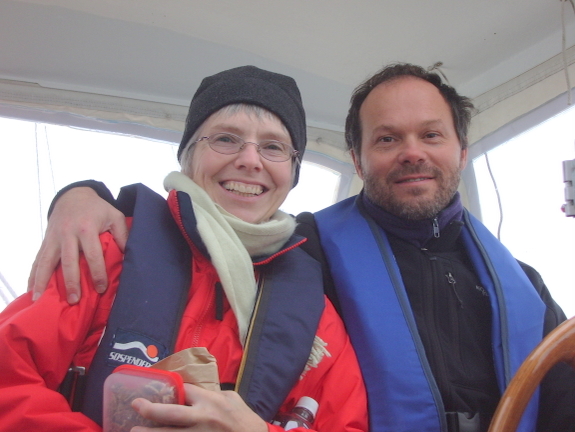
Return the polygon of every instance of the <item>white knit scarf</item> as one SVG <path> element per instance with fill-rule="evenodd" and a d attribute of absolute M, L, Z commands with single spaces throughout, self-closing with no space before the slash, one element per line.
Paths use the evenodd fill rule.
<path fill-rule="evenodd" d="M 197 228 L 220 278 L 224 291 L 238 322 L 240 340 L 243 346 L 246 340 L 249 323 L 255 304 L 257 290 L 252 261 L 250 257 L 274 253 L 290 238 L 295 229 L 295 221 L 293 217 L 279 210 L 268 221 L 258 224 L 252 224 L 244 221 L 229 213 L 213 201 L 206 192 L 182 172 L 172 172 L 164 179 L 164 186 L 167 191 L 174 189 L 186 193 L 190 196 L 197 222 Z"/>

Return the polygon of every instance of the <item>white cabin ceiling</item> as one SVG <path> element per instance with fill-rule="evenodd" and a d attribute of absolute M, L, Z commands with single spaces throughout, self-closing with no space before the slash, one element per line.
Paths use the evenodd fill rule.
<path fill-rule="evenodd" d="M 449 81 L 462 93 L 474 98 L 561 53 L 561 0 L 441 0 L 419 1 L 391 0 L 114 0 L 0 0 L 0 79 L 37 83 L 42 86 L 186 106 L 203 77 L 235 66 L 250 64 L 294 76 L 301 88 L 310 126 L 342 131 L 350 94 L 358 83 L 389 62 L 402 61 L 428 66 L 440 61 Z M 569 2 L 565 8 L 567 48 L 575 44 L 575 15 Z"/>

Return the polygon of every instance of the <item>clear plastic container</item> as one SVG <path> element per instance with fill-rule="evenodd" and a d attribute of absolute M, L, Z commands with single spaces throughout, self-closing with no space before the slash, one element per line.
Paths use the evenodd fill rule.
<path fill-rule="evenodd" d="M 141 426 L 154 427 L 159 425 L 140 416 L 131 406 L 131 402 L 137 398 L 144 398 L 152 402 L 175 404 L 184 404 L 184 396 L 183 381 L 180 375 L 174 372 L 131 365 L 122 365 L 115 369 L 111 375 L 105 380 L 103 396 L 103 432 L 129 432 L 133 426 Z"/>

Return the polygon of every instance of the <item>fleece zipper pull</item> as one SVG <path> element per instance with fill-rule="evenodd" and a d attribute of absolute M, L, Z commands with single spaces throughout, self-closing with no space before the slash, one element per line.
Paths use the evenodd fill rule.
<path fill-rule="evenodd" d="M 435 238 L 439 238 L 440 236 L 440 232 L 439 225 L 437 217 L 435 217 L 432 222 L 433 226 L 433 234 Z"/>
<path fill-rule="evenodd" d="M 445 275 L 447 279 L 448 284 L 450 285 L 459 303 L 461 308 L 463 308 L 463 303 L 457 292 L 456 285 L 456 281 L 451 272 L 447 272 Z"/>

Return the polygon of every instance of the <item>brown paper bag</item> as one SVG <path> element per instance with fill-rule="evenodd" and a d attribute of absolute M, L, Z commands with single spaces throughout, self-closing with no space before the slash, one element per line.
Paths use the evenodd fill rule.
<path fill-rule="evenodd" d="M 192 347 L 173 354 L 158 362 L 150 367 L 176 372 L 182 376 L 184 382 L 193 384 L 208 390 L 220 390 L 219 378 L 217 364 L 215 357 L 204 347 Z"/>

